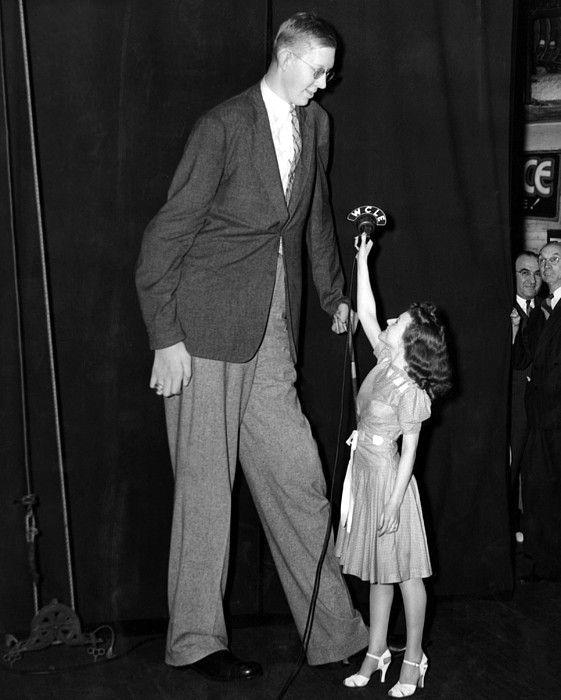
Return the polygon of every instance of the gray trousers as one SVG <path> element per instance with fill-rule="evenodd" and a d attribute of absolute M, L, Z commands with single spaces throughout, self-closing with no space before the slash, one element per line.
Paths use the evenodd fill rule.
<path fill-rule="evenodd" d="M 222 603 L 228 568 L 232 488 L 238 455 L 299 632 L 303 634 L 317 565 L 327 525 L 329 506 L 325 493 L 325 482 L 317 449 L 294 386 L 296 375 L 290 352 L 285 309 L 284 265 L 279 255 L 276 283 L 266 332 L 258 354 L 247 363 L 236 364 L 193 357 L 191 382 L 182 394 L 165 400 L 169 443 L 175 478 L 175 497 L 170 552 L 168 590 L 170 617 L 165 661 L 172 665 L 186 665 L 228 646 Z M 359 614 L 354 610 L 330 542 L 322 572 L 319 595 L 307 659 L 312 665 L 338 660 L 359 650 L 368 644 L 368 632 Z"/>

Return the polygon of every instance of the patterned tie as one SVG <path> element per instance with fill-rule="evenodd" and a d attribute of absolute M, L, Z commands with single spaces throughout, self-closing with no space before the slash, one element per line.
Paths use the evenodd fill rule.
<path fill-rule="evenodd" d="M 531 309 L 531 301 L 532 300 L 528 299 L 526 301 L 526 315 L 529 316 Z"/>
<path fill-rule="evenodd" d="M 288 205 L 290 200 L 296 168 L 299 160 L 302 148 L 302 143 L 298 118 L 294 104 L 290 109 L 293 137 L 293 149 L 294 151 L 290 166 L 285 194 L 285 198 Z"/>
<path fill-rule="evenodd" d="M 541 303 L 541 307 L 544 314 L 546 320 L 548 319 L 552 311 L 551 302 L 553 295 L 549 295 L 549 296 L 543 299 Z"/>

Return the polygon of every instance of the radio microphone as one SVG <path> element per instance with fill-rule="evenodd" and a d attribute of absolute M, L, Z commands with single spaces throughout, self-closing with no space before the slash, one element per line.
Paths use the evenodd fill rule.
<path fill-rule="evenodd" d="M 381 209 L 374 205 L 364 205 L 354 209 L 347 215 L 347 220 L 355 223 L 359 235 L 366 234 L 367 239 L 373 240 L 375 235 L 376 226 L 385 226 L 387 223 L 387 218 L 385 214 Z"/>

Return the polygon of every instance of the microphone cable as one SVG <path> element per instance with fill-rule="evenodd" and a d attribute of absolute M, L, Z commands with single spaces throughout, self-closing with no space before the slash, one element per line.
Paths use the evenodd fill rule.
<path fill-rule="evenodd" d="M 282 700 L 299 673 L 304 664 L 311 635 L 319 591 L 322 569 L 331 535 L 333 516 L 333 505 L 335 478 L 339 461 L 340 446 L 342 438 L 343 410 L 343 404 L 346 386 L 346 379 L 347 359 L 351 356 L 351 379 L 353 383 L 353 397 L 356 416 L 356 372 L 354 366 L 353 334 L 351 306 L 349 303 L 349 314 L 347 322 L 347 340 L 345 347 L 339 404 L 339 417 L 337 433 L 337 441 L 329 493 L 329 511 L 327 525 L 321 552 L 316 568 L 315 578 L 304 632 L 302 636 L 301 649 L 295 668 L 285 682 L 280 692 L 276 697 L 276 700 Z M 352 298 L 352 292 L 354 284 L 356 264 L 356 258 L 354 256 L 349 290 Z"/>

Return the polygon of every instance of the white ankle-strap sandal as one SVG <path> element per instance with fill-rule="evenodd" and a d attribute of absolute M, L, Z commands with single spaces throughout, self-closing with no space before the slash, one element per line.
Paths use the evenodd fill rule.
<path fill-rule="evenodd" d="M 381 672 L 381 683 L 385 683 L 385 678 L 387 671 L 392 659 L 389 649 L 387 649 L 380 657 L 367 652 L 366 656 L 377 660 L 377 667 L 375 668 L 370 676 L 365 676 L 358 673 L 348 677 L 344 680 L 344 685 L 348 687 L 363 687 L 367 685 L 372 675 L 379 671 Z"/>
<path fill-rule="evenodd" d="M 410 661 L 406 659 L 403 660 L 403 663 L 419 668 L 419 678 L 416 685 L 398 682 L 388 691 L 388 695 L 392 697 L 407 697 L 413 695 L 418 687 L 423 689 L 425 676 L 428 668 L 428 660 L 425 654 L 423 653 L 421 661 L 419 663 Z"/>

